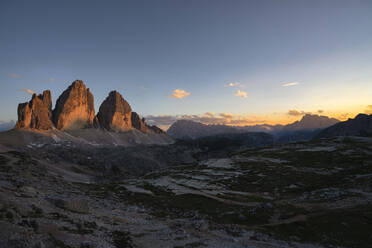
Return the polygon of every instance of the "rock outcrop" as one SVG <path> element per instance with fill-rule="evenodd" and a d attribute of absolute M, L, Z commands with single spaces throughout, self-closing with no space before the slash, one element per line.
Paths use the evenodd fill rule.
<path fill-rule="evenodd" d="M 53 124 L 51 120 L 52 113 L 51 108 L 52 101 L 51 100 L 51 94 L 49 90 L 43 92 L 43 94 L 39 95 L 33 94 L 31 101 L 25 103 L 19 104 L 18 109 L 18 120 L 15 128 L 27 128 L 45 130 L 53 129 Z"/>
<path fill-rule="evenodd" d="M 123 98 L 119 92 L 115 91 L 111 91 L 100 107 L 97 117 L 98 123 L 94 124 L 97 125 L 97 124 L 102 128 L 111 131 L 119 132 L 122 131 L 126 131 L 132 129 L 132 110 L 130 106 L 127 101 Z"/>
<path fill-rule="evenodd" d="M 82 80 L 76 80 L 62 94 L 57 100 L 55 108 L 53 112 L 53 121 L 56 128 L 62 130 L 69 130 L 85 128 L 89 127 L 93 127 L 93 123 L 95 115 L 94 104 L 94 98 L 91 92 L 86 87 Z"/>
<path fill-rule="evenodd" d="M 139 115 L 135 112 L 132 112 L 131 116 L 132 126 L 134 128 L 139 130 L 143 132 L 148 132 L 148 127 L 145 122 L 145 119 L 143 118 L 141 119 Z"/>

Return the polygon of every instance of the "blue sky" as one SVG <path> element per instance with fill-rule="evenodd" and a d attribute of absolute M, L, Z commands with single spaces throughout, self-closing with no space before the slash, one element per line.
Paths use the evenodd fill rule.
<path fill-rule="evenodd" d="M 253 122 L 288 122 L 302 115 L 288 115 L 289 109 L 301 112 L 317 112 L 340 118 L 349 117 L 358 112 L 368 111 L 368 106 L 372 104 L 372 1 L 351 1 L 335 0 L 303 1 L 299 0 L 287 1 L 228 1 L 178 0 L 160 1 L 12 1 L 2 0 L 0 6 L 0 119 L 5 122 L 16 118 L 17 103 L 29 100 L 30 95 L 20 89 L 30 89 L 38 93 L 45 89 L 51 89 L 54 102 L 66 87 L 75 79 L 82 79 L 95 95 L 96 112 L 101 103 L 111 90 L 119 90 L 136 112 L 146 116 L 203 115 L 208 112 L 220 117 L 219 113 L 229 113 L 233 118 Z M 175 89 L 186 91 L 183 98 L 170 97 Z M 282 85 L 293 83 L 286 87 Z"/>

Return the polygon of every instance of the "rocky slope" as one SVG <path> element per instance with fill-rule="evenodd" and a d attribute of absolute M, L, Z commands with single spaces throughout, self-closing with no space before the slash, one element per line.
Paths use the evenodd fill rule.
<path fill-rule="evenodd" d="M 346 121 L 338 123 L 332 126 L 325 129 L 319 133 L 317 137 L 320 138 L 326 138 L 338 136 L 360 136 L 371 137 L 372 135 L 372 115 L 363 114 L 359 114 L 353 119 L 349 119 Z"/>
<path fill-rule="evenodd" d="M 371 138 L 357 139 L 353 137 L 250 149 L 233 153 L 222 159 L 194 160 L 192 154 L 200 149 L 188 150 L 187 146 L 176 144 L 170 146 L 101 148 L 91 149 L 56 145 L 43 147 L 20 147 L 10 148 L 0 144 L 0 247 L 65 248 L 172 248 L 176 247 L 285 248 L 370 247 L 372 240 L 370 233 L 372 226 L 372 187 L 371 183 L 372 167 L 370 156 L 372 149 Z M 130 177 L 122 172 L 134 172 Z M 145 171 L 136 171 L 142 167 Z"/>
<path fill-rule="evenodd" d="M 99 128 L 109 131 L 120 132 L 132 130 L 138 130 L 144 133 L 161 134 L 165 134 L 162 130 L 154 126 L 148 126 L 143 118 L 142 120 L 137 113 L 133 112 L 128 102 L 122 97 L 120 93 L 116 91 L 112 91 L 102 104 L 96 117 L 95 115 L 94 102 L 94 96 L 81 80 L 76 80 L 66 89 L 56 101 L 56 105 L 54 110 L 52 110 L 52 101 L 50 91 L 45 91 L 40 95 L 33 95 L 30 102 L 19 104 L 18 109 L 18 120 L 15 129 L 30 129 L 35 131 L 56 129 L 64 131 L 78 130 L 90 128 Z"/>

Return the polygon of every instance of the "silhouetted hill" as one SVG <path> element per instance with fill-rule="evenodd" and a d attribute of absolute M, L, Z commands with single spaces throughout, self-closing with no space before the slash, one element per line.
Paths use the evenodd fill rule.
<path fill-rule="evenodd" d="M 349 119 L 346 121 L 338 123 L 321 131 L 316 137 L 319 138 L 328 138 L 338 136 L 354 136 L 371 137 L 372 135 L 372 115 L 363 114 L 359 114 L 353 119 Z"/>

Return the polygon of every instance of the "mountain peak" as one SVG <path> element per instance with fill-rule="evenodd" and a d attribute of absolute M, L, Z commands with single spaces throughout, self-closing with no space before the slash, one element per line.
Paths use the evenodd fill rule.
<path fill-rule="evenodd" d="M 94 105 L 94 98 L 90 91 L 86 87 L 82 80 L 75 80 L 62 94 L 58 99 L 56 103 L 55 109 L 53 112 L 53 120 L 55 125 L 57 129 L 63 130 L 72 129 L 78 129 L 93 126 L 93 122 L 95 114 Z"/>
<path fill-rule="evenodd" d="M 50 91 L 44 91 L 41 95 L 33 94 L 32 99 L 28 102 L 19 104 L 18 109 L 18 120 L 16 124 L 15 128 L 19 129 L 21 128 L 47 130 L 53 129 L 53 124 L 51 120 L 52 113 L 51 112 L 51 96 Z"/>
<path fill-rule="evenodd" d="M 97 118 L 101 127 L 107 130 L 116 131 L 124 131 L 128 130 L 132 128 L 132 110 L 129 104 L 122 96 L 119 92 L 115 91 L 111 91 L 104 101 L 101 105 L 98 113 Z"/>

